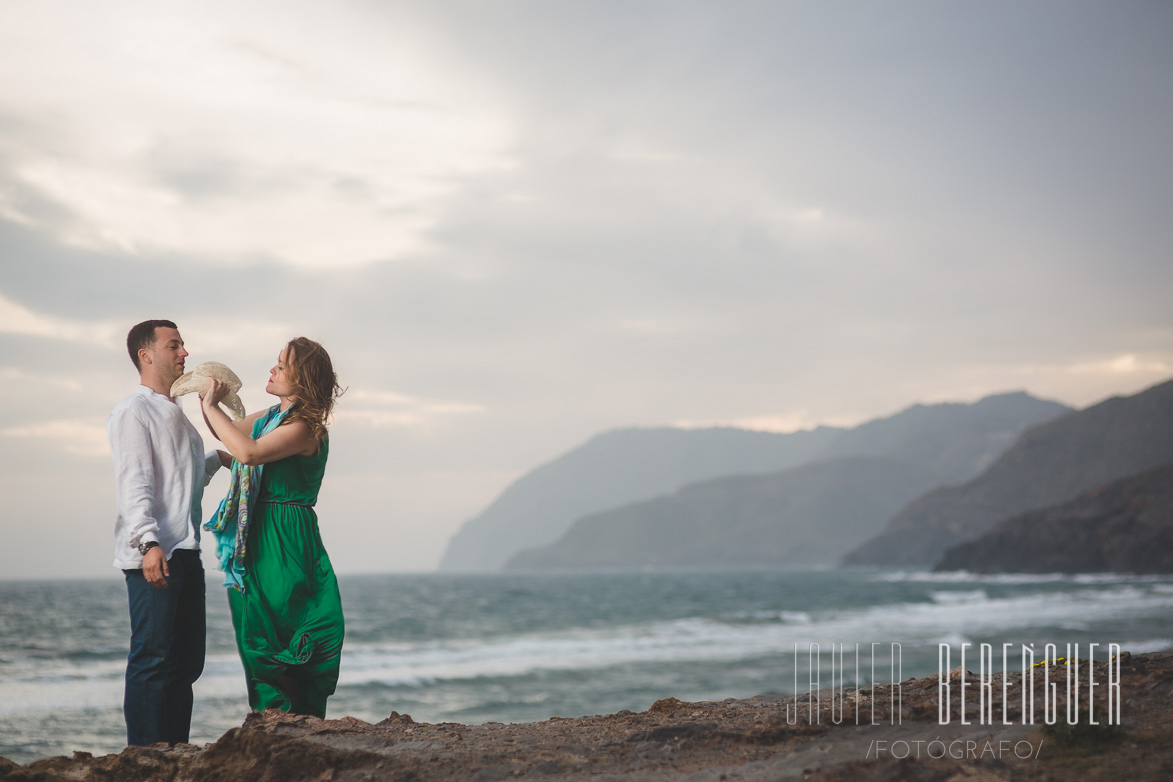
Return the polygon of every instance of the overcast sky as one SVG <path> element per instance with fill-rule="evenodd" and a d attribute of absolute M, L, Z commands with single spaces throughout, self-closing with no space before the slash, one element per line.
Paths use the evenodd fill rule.
<path fill-rule="evenodd" d="M 266 375 L 284 341 L 301 334 L 324 342 L 346 387 L 332 431 L 331 459 L 319 506 L 323 534 L 340 573 L 433 569 L 451 535 L 517 477 L 609 428 L 723 424 L 787 431 L 822 423 L 852 424 L 920 402 L 972 399 L 1017 388 L 1080 407 L 1173 377 L 1173 154 L 1173 4 L 1166 2 L 683 2 L 208 2 L 5 0 L 0 9 L 0 489 L 4 494 L 0 577 L 116 576 L 112 562 L 113 488 L 104 417 L 138 383 L 123 342 L 130 325 L 153 316 L 176 320 L 195 362 L 221 360 L 241 374 L 248 409 L 263 407 Z M 227 488 L 223 473 L 209 488 L 208 510 Z"/>

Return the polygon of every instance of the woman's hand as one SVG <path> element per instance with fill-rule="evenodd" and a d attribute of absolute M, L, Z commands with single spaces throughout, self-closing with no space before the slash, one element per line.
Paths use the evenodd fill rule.
<path fill-rule="evenodd" d="M 214 407 L 225 397 L 229 390 L 225 384 L 213 378 L 208 378 L 211 387 L 201 396 L 203 406 L 208 407 Z"/>

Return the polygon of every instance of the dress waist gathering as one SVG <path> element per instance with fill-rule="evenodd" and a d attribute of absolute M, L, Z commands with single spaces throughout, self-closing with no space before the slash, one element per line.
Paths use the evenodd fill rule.
<path fill-rule="evenodd" d="M 307 503 L 293 500 L 283 500 L 261 497 L 257 499 L 257 504 L 271 504 L 287 506 L 300 507 L 310 509 L 315 508 L 316 500 Z"/>

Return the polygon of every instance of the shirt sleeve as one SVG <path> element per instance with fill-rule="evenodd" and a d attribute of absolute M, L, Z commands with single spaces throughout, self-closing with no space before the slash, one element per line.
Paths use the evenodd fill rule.
<path fill-rule="evenodd" d="M 222 466 L 219 455 L 218 450 L 210 450 L 205 455 L 205 476 L 203 485 L 206 487 L 211 481 L 216 471 Z"/>
<path fill-rule="evenodd" d="M 136 547 L 144 542 L 153 541 L 158 542 L 158 523 L 153 514 L 155 493 L 153 446 L 147 426 L 132 410 L 124 409 L 112 416 L 108 431 L 115 468 L 117 514 L 124 520 L 130 547 Z"/>

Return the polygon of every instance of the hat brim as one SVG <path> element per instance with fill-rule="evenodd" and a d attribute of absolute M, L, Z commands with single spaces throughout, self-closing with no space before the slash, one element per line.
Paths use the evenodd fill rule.
<path fill-rule="evenodd" d="M 205 393 L 210 387 L 210 379 L 204 375 L 189 371 L 175 381 L 170 390 L 170 396 L 176 397 L 192 393 Z M 246 409 L 236 392 L 229 390 L 221 401 L 228 409 L 235 420 L 243 420 L 246 416 Z"/>
<path fill-rule="evenodd" d="M 241 400 L 235 392 L 229 391 L 221 401 L 227 407 L 236 421 L 243 420 L 246 416 L 246 410 Z"/>

